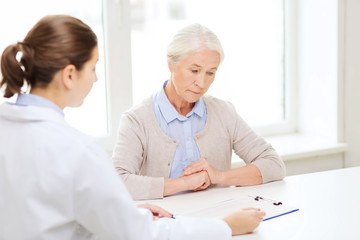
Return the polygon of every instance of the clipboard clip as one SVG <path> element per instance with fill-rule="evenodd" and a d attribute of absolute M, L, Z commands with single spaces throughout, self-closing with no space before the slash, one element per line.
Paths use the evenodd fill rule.
<path fill-rule="evenodd" d="M 273 205 L 277 206 L 282 205 L 282 202 L 278 201 L 275 201 L 270 199 L 266 199 L 262 197 L 258 196 L 254 197 L 254 200 L 257 201 L 263 200 L 271 202 Z"/>

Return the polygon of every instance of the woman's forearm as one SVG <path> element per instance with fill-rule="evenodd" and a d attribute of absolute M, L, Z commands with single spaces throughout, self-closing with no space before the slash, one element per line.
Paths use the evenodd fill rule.
<path fill-rule="evenodd" d="M 188 190 L 184 180 L 183 178 L 165 178 L 164 181 L 164 196 L 168 196 L 173 194 L 179 192 L 183 191 Z"/>
<path fill-rule="evenodd" d="M 198 172 L 188 176 L 185 176 L 177 178 L 165 178 L 164 181 L 164 196 L 166 196 L 179 192 L 189 190 L 195 190 L 195 191 L 204 189 L 210 185 L 210 179 L 207 172 L 205 171 L 201 171 L 203 172 Z"/>
<path fill-rule="evenodd" d="M 220 175 L 216 182 L 214 183 L 218 184 L 222 184 L 230 186 L 248 186 L 261 184 L 263 183 L 262 176 L 261 172 L 260 171 L 256 166 L 252 164 L 248 164 L 248 165 L 242 167 L 226 170 L 221 171 Z"/>

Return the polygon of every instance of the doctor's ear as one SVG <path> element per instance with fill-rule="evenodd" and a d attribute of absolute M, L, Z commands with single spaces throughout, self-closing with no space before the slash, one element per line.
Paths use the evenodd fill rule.
<path fill-rule="evenodd" d="M 61 78 L 64 85 L 67 89 L 72 89 L 74 85 L 75 75 L 76 71 L 76 67 L 72 64 L 71 64 L 69 65 L 68 65 L 64 68 L 61 71 Z"/>

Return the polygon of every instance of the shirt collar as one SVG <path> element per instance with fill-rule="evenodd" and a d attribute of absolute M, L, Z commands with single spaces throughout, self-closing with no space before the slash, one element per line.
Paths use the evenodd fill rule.
<path fill-rule="evenodd" d="M 166 85 L 168 81 L 166 81 L 163 86 L 159 94 L 159 103 L 158 103 L 160 111 L 167 123 L 169 123 L 174 120 L 177 119 L 181 121 L 185 121 L 186 120 L 195 113 L 197 115 L 202 118 L 204 116 L 206 109 L 205 104 L 203 98 L 201 98 L 197 101 L 196 102 L 192 110 L 185 116 L 184 116 L 177 112 L 173 105 L 170 102 L 165 93 L 164 88 Z"/>
<path fill-rule="evenodd" d="M 29 94 L 19 94 L 17 99 L 16 101 L 16 105 L 25 106 L 34 106 L 51 108 L 59 113 L 63 116 L 64 116 L 63 110 L 58 106 L 54 103 L 49 100 L 46 99 L 37 95 Z"/>

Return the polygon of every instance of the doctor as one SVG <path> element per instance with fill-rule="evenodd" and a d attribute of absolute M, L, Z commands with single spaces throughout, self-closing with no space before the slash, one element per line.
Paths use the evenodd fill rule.
<path fill-rule="evenodd" d="M 21 239 L 88 239 L 95 237 L 108 240 L 115 239 L 137 240 L 148 239 L 230 239 L 232 235 L 252 232 L 262 220 L 264 213 L 253 209 L 236 211 L 222 219 L 194 219 L 182 217 L 171 219 L 171 214 L 159 207 L 148 204 L 138 209 L 134 204 L 123 183 L 118 176 L 109 158 L 94 140 L 72 128 L 64 121 L 63 108 L 80 106 L 96 80 L 95 66 L 98 58 L 97 38 L 91 29 L 78 19 L 63 15 L 45 16 L 32 28 L 23 41 L 7 47 L 1 58 L 1 71 L 3 76 L 0 85 L 5 91 L 4 96 L 8 98 L 18 93 L 16 104 L 4 103 L 0 107 L 0 239 L 12 240 Z M 24 86 L 29 86 L 30 94 L 21 93 Z M 154 221 L 153 215 L 165 216 Z"/>

